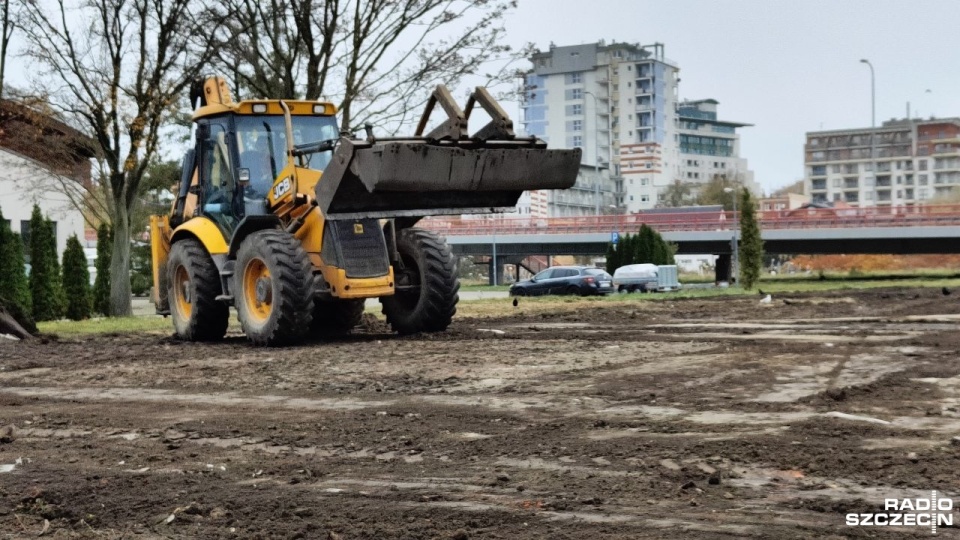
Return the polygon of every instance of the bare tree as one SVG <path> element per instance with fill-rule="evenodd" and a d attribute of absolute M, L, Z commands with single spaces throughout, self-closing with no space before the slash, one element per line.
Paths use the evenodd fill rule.
<path fill-rule="evenodd" d="M 454 85 L 469 75 L 481 76 L 486 84 L 511 81 L 515 76 L 504 61 L 490 73 L 481 73 L 482 67 L 496 65 L 498 60 L 521 57 L 528 51 L 514 51 L 503 43 L 502 18 L 517 0 L 325 0 L 225 0 L 219 9 L 222 23 L 217 49 L 221 68 L 233 79 L 238 92 L 244 90 L 255 97 L 329 99 L 340 105 L 343 129 L 354 128 L 368 122 L 397 126 L 409 120 L 436 84 Z"/>
<path fill-rule="evenodd" d="M 658 198 L 661 205 L 665 207 L 679 207 L 691 205 L 695 202 L 692 193 L 692 186 L 688 183 L 683 182 L 680 180 L 676 180 L 663 190 Z"/>
<path fill-rule="evenodd" d="M 4 96 L 5 84 L 6 62 L 8 54 L 9 44 L 16 26 L 16 5 L 10 0 L 2 0 L 2 5 L 0 5 L 0 33 L 0 97 Z"/>
<path fill-rule="evenodd" d="M 189 0 L 81 0 L 76 4 L 67 5 L 65 0 L 50 2 L 27 0 L 23 9 L 23 30 L 27 43 L 25 54 L 40 71 L 36 85 L 57 112 L 93 138 L 97 152 L 98 176 L 114 232 L 111 270 L 111 315 L 131 315 L 129 271 L 131 234 L 131 214 L 136 205 L 139 188 L 147 169 L 157 152 L 163 126 L 176 111 L 178 100 L 205 63 L 209 48 L 194 42 L 212 29 L 199 29 L 196 3 Z"/>

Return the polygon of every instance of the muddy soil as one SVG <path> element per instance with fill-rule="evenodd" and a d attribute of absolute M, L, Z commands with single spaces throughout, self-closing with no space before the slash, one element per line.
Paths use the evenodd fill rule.
<path fill-rule="evenodd" d="M 181 343 L 166 335 L 109 335 L 19 343 L 0 341 L 0 537 L 108 538 L 564 539 L 703 538 L 929 538 L 930 527 L 849 527 L 846 514 L 880 512 L 887 498 L 929 498 L 931 489 L 960 503 L 960 308 L 960 294 L 944 296 L 939 289 L 889 289 L 775 296 L 769 305 L 754 297 L 655 301 L 542 314 L 504 300 L 503 317 L 456 319 L 449 332 L 400 338 L 372 319 L 348 338 L 283 349 L 255 349 L 233 334 L 220 344 Z M 938 537 L 960 538 L 956 528 L 939 527 Z"/>

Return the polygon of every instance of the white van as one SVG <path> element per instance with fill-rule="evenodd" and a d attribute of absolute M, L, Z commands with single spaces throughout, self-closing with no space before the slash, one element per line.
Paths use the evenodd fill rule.
<path fill-rule="evenodd" d="M 619 292 L 633 292 L 638 291 L 643 292 L 656 291 L 658 287 L 658 269 L 657 265 L 645 263 L 622 266 L 616 269 L 613 276 L 614 284 L 615 289 Z"/>

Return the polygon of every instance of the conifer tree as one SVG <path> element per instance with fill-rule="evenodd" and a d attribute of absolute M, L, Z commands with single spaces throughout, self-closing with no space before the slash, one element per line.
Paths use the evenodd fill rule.
<path fill-rule="evenodd" d="M 90 317 L 92 308 L 92 296 L 86 257 L 82 246 L 76 235 L 72 235 L 68 240 L 63 257 L 63 287 L 66 298 L 66 317 L 72 320 L 82 320 Z"/>
<path fill-rule="evenodd" d="M 112 236 L 109 226 L 105 223 L 101 223 L 97 232 L 97 253 L 95 263 L 96 275 L 93 290 L 93 311 L 105 315 L 109 315 L 110 301 L 110 287 L 111 241 Z"/>
<path fill-rule="evenodd" d="M 49 220 L 44 218 L 38 206 L 35 205 L 31 216 L 29 246 L 31 270 L 29 280 L 32 302 L 32 311 L 35 321 L 45 321 L 58 319 L 63 315 L 64 299 L 57 253 L 55 233 L 53 223 Z"/>
<path fill-rule="evenodd" d="M 747 289 L 751 289 L 760 279 L 763 260 L 763 243 L 760 226 L 757 217 L 755 203 L 749 191 L 744 188 L 741 195 L 740 227 L 741 237 L 739 248 L 740 280 L 742 285 Z"/>
<path fill-rule="evenodd" d="M 0 296 L 9 304 L 16 304 L 23 313 L 30 313 L 32 308 L 29 283 L 25 269 L 24 248 L 20 237 L 3 224 L 3 218 L 2 211 L 0 211 L 0 277 Z"/>

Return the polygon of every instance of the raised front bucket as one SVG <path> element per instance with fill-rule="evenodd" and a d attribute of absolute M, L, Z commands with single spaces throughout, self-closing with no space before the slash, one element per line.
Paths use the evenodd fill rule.
<path fill-rule="evenodd" d="M 548 150 L 542 141 L 531 139 L 487 143 L 468 141 L 440 143 L 421 139 L 395 140 L 372 143 L 342 138 L 316 188 L 317 202 L 327 219 L 388 218 L 392 217 L 495 212 L 514 207 L 523 191 L 546 189 L 565 189 L 574 185 L 580 165 L 581 149 Z"/>

